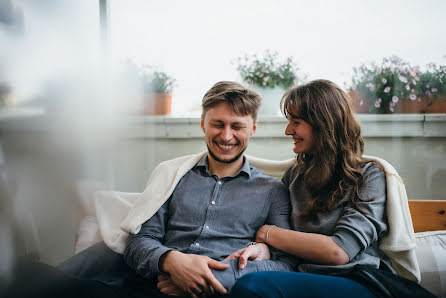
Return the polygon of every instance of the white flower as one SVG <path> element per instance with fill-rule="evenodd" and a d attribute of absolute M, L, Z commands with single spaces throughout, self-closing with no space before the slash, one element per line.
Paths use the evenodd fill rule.
<path fill-rule="evenodd" d="M 399 76 L 399 80 L 404 83 L 407 83 L 408 82 L 407 78 L 403 76 Z"/>
<path fill-rule="evenodd" d="M 431 91 L 433 93 L 437 92 L 439 90 L 436 88 L 432 88 Z"/>
<path fill-rule="evenodd" d="M 380 106 L 380 102 L 376 101 L 374 105 L 376 107 L 374 108 L 379 108 Z"/>
<path fill-rule="evenodd" d="M 400 100 L 399 99 L 397 96 L 393 96 L 392 98 L 392 102 L 396 103 Z"/>
<path fill-rule="evenodd" d="M 392 87 L 387 86 L 389 87 L 387 87 L 384 89 L 384 93 L 386 93 L 390 92 L 391 88 Z"/>
<path fill-rule="evenodd" d="M 405 90 L 410 90 L 411 89 L 409 84 L 406 84 L 405 88 L 407 89 Z"/>
<path fill-rule="evenodd" d="M 413 85 L 416 85 L 416 80 L 414 78 L 412 81 Z"/>
<path fill-rule="evenodd" d="M 383 99 L 379 98 L 376 100 L 380 103 L 383 101 L 381 100 Z"/>
<path fill-rule="evenodd" d="M 385 85 L 387 83 L 387 79 L 386 78 L 382 78 L 382 83 Z"/>
<path fill-rule="evenodd" d="M 389 110 L 392 112 L 394 112 L 394 108 L 392 107 L 393 106 L 389 107 Z"/>
<path fill-rule="evenodd" d="M 410 94 L 409 99 L 413 101 L 416 99 L 416 95 L 414 94 Z"/>

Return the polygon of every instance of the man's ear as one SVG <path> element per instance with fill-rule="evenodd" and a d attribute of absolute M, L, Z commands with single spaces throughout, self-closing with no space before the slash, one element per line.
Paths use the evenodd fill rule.
<path fill-rule="evenodd" d="M 204 125 L 204 118 L 205 117 L 201 116 L 201 124 L 200 125 L 203 132 L 205 132 Z"/>
<path fill-rule="evenodd" d="M 253 127 L 251 135 L 252 136 L 255 134 L 257 127 L 258 122 L 257 119 L 253 125 Z"/>

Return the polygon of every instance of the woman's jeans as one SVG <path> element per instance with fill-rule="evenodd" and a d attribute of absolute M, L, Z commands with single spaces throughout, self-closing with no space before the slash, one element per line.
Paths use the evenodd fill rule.
<path fill-rule="evenodd" d="M 230 297 L 329 297 L 333 298 L 340 297 L 352 297 L 371 298 L 375 297 L 368 289 L 359 283 L 347 278 L 341 277 L 295 272 L 265 271 L 267 272 L 258 272 L 247 274 L 237 281 L 230 294 Z"/>

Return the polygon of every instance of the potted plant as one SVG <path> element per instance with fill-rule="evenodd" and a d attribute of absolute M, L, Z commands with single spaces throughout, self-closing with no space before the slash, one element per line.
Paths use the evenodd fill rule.
<path fill-rule="evenodd" d="M 142 95 L 142 99 L 143 113 L 149 115 L 165 115 L 171 113 L 171 107 L 172 93 L 173 89 L 176 85 L 176 79 L 169 75 L 165 72 L 158 70 L 154 67 L 149 65 L 144 65 L 140 66 L 129 60 L 126 60 L 126 76 L 132 81 L 136 82 L 135 86 L 139 89 L 138 93 Z"/>
<path fill-rule="evenodd" d="M 418 66 L 413 67 L 407 62 L 396 56 L 388 58 L 384 58 L 380 64 L 371 63 L 369 64 L 363 64 L 358 68 L 354 68 L 354 73 L 349 91 L 356 112 L 363 113 L 422 113 L 431 112 L 429 108 L 436 100 L 441 101 L 441 95 L 446 93 L 444 73 L 444 67 L 432 65 L 428 66 L 427 70 L 423 72 Z"/>
<path fill-rule="evenodd" d="M 171 113 L 171 109 L 172 91 L 176 83 L 175 79 L 164 72 L 155 70 L 149 67 L 144 67 L 144 70 L 141 74 L 141 79 L 143 86 L 144 97 L 143 102 L 144 108 L 144 114 L 154 115 L 163 115 Z"/>
<path fill-rule="evenodd" d="M 239 57 L 236 62 L 238 71 L 243 81 L 251 86 L 250 87 L 261 94 L 263 99 L 261 108 L 259 112 L 262 114 L 275 114 L 280 113 L 280 109 L 279 105 L 284 91 L 293 85 L 301 81 L 297 74 L 299 69 L 294 61 L 292 57 L 287 57 L 283 62 L 279 61 L 278 53 L 267 50 L 262 57 L 255 54 L 246 54 L 242 57 Z"/>

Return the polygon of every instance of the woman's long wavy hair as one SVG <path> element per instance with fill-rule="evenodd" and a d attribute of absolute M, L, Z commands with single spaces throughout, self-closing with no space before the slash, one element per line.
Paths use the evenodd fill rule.
<path fill-rule="evenodd" d="M 327 80 L 316 80 L 291 88 L 284 95 L 281 102 L 281 109 L 286 118 L 300 118 L 307 122 L 312 127 L 315 140 L 313 152 L 297 155 L 297 171 L 304 174 L 304 185 L 312 197 L 307 206 L 301 211 L 300 216 L 308 216 L 318 212 L 325 212 L 335 209 L 339 202 L 346 194 L 349 189 L 353 189 L 350 199 L 354 207 L 362 213 L 366 214 L 357 204 L 358 200 L 367 200 L 360 197 L 359 190 L 365 179 L 362 170 L 365 164 L 371 161 L 362 157 L 364 150 L 364 141 L 361 135 L 361 128 L 353 113 L 349 97 L 342 89 L 332 82 Z"/>

